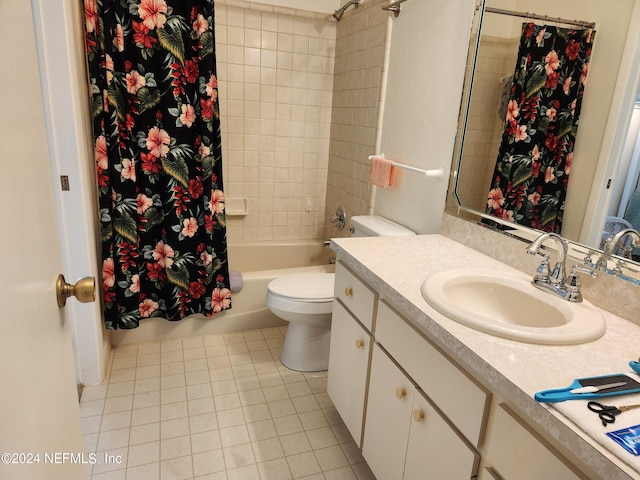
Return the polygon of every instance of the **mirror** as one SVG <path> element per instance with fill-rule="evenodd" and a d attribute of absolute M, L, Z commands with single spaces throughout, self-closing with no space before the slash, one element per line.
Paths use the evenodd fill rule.
<path fill-rule="evenodd" d="M 523 22 L 533 21 L 537 24 L 571 27 L 555 18 L 576 19 L 595 23 L 596 34 L 571 167 L 561 235 L 574 243 L 571 249 L 580 262 L 593 250 L 599 250 L 606 217 L 617 214 L 629 168 L 629 160 L 621 161 L 624 151 L 634 150 L 624 146 L 638 86 L 637 74 L 640 54 L 628 46 L 628 39 L 637 37 L 640 22 L 633 13 L 637 0 L 623 0 L 613 9 L 601 0 L 572 0 L 565 2 L 550 0 L 484 0 L 479 3 L 471 39 L 460 119 L 452 170 L 452 180 L 447 201 L 447 212 L 499 229 L 527 241 L 538 236 L 542 232 L 484 214 L 504 123 L 504 111 L 500 112 L 501 81 L 505 81 L 514 71 Z M 640 270 L 640 264 L 631 261 L 624 275 Z M 522 14 L 518 16 L 495 12 L 505 10 Z M 636 131 L 631 137 L 635 144 Z"/>

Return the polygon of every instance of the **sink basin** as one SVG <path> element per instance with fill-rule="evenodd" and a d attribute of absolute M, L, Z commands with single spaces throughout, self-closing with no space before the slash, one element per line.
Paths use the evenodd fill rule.
<path fill-rule="evenodd" d="M 565 345 L 582 343 L 597 339 L 605 332 L 606 326 L 602 313 L 591 304 L 585 301 L 578 303 L 569 302 L 542 291 L 532 285 L 529 277 L 523 274 L 505 272 L 495 273 L 470 269 L 454 269 L 436 273 L 426 279 L 421 288 L 422 295 L 431 306 L 452 320 L 489 334 L 525 342 L 549 345 Z"/>

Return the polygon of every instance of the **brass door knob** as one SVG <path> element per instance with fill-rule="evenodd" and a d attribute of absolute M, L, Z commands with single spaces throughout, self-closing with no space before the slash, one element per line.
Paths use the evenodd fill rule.
<path fill-rule="evenodd" d="M 352 288 L 347 287 L 344 292 L 345 296 L 351 296 L 353 295 L 353 291 Z"/>
<path fill-rule="evenodd" d="M 357 339 L 355 342 L 356 348 L 360 349 L 364 347 L 365 346 L 365 342 L 361 339 Z"/>
<path fill-rule="evenodd" d="M 422 412 L 421 410 L 415 409 L 412 414 L 414 421 L 419 422 L 423 420 L 425 416 L 424 412 Z"/>
<path fill-rule="evenodd" d="M 406 394 L 405 388 L 397 387 L 395 391 L 395 394 L 398 399 L 402 399 Z"/>
<path fill-rule="evenodd" d="M 75 296 L 78 301 L 82 303 L 87 303 L 95 301 L 95 277 L 84 277 L 77 281 L 75 285 L 67 284 L 64 277 L 61 273 L 57 278 L 56 285 L 56 289 L 57 303 L 60 309 L 66 305 L 67 298 Z"/>

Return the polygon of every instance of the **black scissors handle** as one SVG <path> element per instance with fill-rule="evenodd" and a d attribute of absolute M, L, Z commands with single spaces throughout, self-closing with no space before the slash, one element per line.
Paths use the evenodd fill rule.
<path fill-rule="evenodd" d="M 604 405 L 594 401 L 589 401 L 588 406 L 589 410 L 598 413 L 599 417 L 602 422 L 603 426 L 607 426 L 607 424 L 615 422 L 615 416 L 621 414 L 621 410 L 614 406 L 610 406 Z"/>

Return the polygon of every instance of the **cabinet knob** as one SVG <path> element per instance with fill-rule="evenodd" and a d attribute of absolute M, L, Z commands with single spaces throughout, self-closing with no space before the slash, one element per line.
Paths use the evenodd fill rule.
<path fill-rule="evenodd" d="M 413 411 L 412 415 L 415 422 L 419 422 L 423 420 L 425 416 L 424 412 L 423 412 L 420 410 L 417 409 Z"/>
<path fill-rule="evenodd" d="M 397 387 L 395 391 L 395 394 L 398 399 L 402 399 L 406 394 L 405 388 Z"/>
<path fill-rule="evenodd" d="M 353 291 L 352 288 L 348 287 L 346 287 L 344 292 L 345 296 L 351 296 L 353 295 Z"/>
<path fill-rule="evenodd" d="M 365 346 L 365 342 L 361 339 L 357 339 L 355 342 L 355 344 L 356 348 L 361 349 Z"/>

